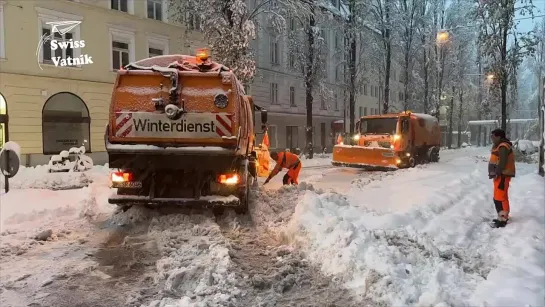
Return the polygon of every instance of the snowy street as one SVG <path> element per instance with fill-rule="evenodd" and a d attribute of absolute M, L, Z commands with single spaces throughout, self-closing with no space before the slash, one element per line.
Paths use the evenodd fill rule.
<path fill-rule="evenodd" d="M 0 306 L 7 306 L 79 306 L 127 306 L 152 307 L 217 306 L 545 306 L 545 248 L 545 179 L 536 174 L 536 164 L 517 164 L 517 174 L 510 189 L 511 221 L 506 228 L 492 229 L 486 222 L 496 217 L 492 197 L 492 184 L 487 175 L 489 148 L 466 148 L 441 151 L 441 162 L 393 172 L 372 172 L 356 169 L 331 167 L 329 156 L 304 161 L 299 186 L 281 187 L 283 172 L 265 186 L 261 177 L 248 215 L 237 215 L 229 210 L 222 216 L 214 216 L 210 211 L 175 209 L 152 210 L 134 207 L 122 213 L 108 203 L 108 167 L 98 166 L 85 173 L 48 174 L 43 168 L 24 168 L 10 182 L 12 190 L 0 196 Z"/>

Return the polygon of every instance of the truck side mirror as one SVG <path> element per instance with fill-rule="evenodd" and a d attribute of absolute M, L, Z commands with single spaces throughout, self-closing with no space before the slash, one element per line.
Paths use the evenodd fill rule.
<path fill-rule="evenodd" d="M 261 118 L 262 130 L 265 130 L 268 119 L 268 117 L 267 110 L 263 109 L 261 111 Z"/>
<path fill-rule="evenodd" d="M 409 124 L 408 120 L 403 120 L 402 125 L 402 133 L 404 133 L 408 132 L 409 128 Z"/>

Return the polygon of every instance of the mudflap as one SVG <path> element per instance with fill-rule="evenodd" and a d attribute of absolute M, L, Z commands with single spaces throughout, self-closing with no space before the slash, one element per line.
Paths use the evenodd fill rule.
<path fill-rule="evenodd" d="M 367 169 L 370 170 L 394 170 L 399 169 L 395 153 L 391 150 L 380 148 L 372 148 L 357 146 L 337 145 L 333 147 L 332 165 Z"/>

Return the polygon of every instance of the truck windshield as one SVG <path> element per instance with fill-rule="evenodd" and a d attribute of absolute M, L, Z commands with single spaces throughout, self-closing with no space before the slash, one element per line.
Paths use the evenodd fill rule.
<path fill-rule="evenodd" d="M 360 133 L 365 134 L 396 134 L 396 127 L 398 118 L 369 118 L 367 119 L 362 119 L 360 126 Z"/>

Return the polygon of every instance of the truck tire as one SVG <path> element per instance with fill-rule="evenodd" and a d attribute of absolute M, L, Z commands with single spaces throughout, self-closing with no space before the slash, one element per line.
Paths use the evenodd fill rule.
<path fill-rule="evenodd" d="M 428 161 L 432 163 L 438 162 L 439 160 L 439 151 L 437 147 L 431 147 L 428 151 Z"/>
<path fill-rule="evenodd" d="M 408 160 L 408 167 L 413 168 L 416 166 L 416 162 L 415 158 L 411 156 Z"/>
<path fill-rule="evenodd" d="M 248 171 L 247 175 L 246 184 L 244 191 L 244 192 L 239 195 L 240 205 L 234 209 L 235 213 L 240 214 L 245 214 L 248 212 L 249 208 L 250 185 L 250 176 L 251 176 Z"/>

